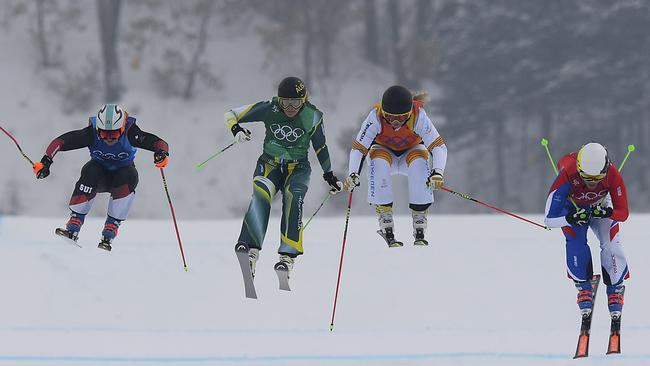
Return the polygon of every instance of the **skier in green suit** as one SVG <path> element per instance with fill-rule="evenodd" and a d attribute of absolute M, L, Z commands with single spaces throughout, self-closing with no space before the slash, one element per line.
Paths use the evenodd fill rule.
<path fill-rule="evenodd" d="M 263 101 L 229 110 L 224 115 L 227 125 L 237 142 L 250 141 L 251 132 L 242 126 L 243 123 L 259 121 L 264 123 L 266 131 L 262 155 L 258 158 L 253 177 L 253 194 L 243 222 L 240 235 L 235 250 L 238 254 L 248 253 L 251 277 L 254 276 L 256 263 L 263 243 L 268 224 L 272 200 L 277 192 L 282 192 L 282 210 L 279 260 L 274 267 L 279 277 L 284 274 L 287 279 L 297 256 L 303 254 L 302 219 L 302 207 L 309 184 L 311 169 L 308 159 L 308 151 L 311 143 L 324 173 L 323 178 L 329 184 L 331 195 L 341 191 L 343 185 L 332 172 L 330 159 L 323 127 L 323 113 L 308 101 L 308 94 L 304 84 L 298 77 L 287 77 L 278 85 L 278 95 L 269 101 Z M 241 262 L 245 278 L 247 270 Z"/>

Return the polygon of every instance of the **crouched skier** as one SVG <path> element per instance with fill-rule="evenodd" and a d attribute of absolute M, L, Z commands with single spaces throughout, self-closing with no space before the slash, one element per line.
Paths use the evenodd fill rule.
<path fill-rule="evenodd" d="M 323 127 L 323 114 L 308 99 L 306 87 L 300 79 L 295 77 L 287 77 L 279 84 L 277 97 L 273 97 L 270 101 L 264 101 L 232 109 L 225 113 L 224 118 L 236 141 L 241 142 L 250 140 L 250 132 L 240 125 L 247 122 L 262 121 L 266 130 L 262 156 L 258 158 L 253 177 L 253 193 L 235 249 L 238 255 L 247 288 L 247 297 L 256 297 L 252 283 L 256 264 L 266 234 L 272 201 L 276 193 L 282 192 L 282 212 L 280 232 L 279 260 L 274 267 L 278 275 L 282 289 L 289 290 L 287 281 L 297 256 L 303 254 L 303 240 L 302 207 L 309 184 L 311 169 L 308 159 L 308 150 L 311 143 L 324 173 L 323 178 L 330 186 L 330 193 L 334 194 L 342 190 L 342 185 L 333 173 Z"/>
<path fill-rule="evenodd" d="M 116 236 L 120 225 L 127 217 L 132 204 L 138 181 L 138 173 L 133 162 L 138 148 L 154 151 L 154 165 L 160 169 L 168 164 L 168 144 L 157 136 L 143 131 L 136 125 L 136 119 L 128 114 L 123 108 L 116 104 L 105 104 L 95 116 L 90 117 L 88 126 L 82 129 L 68 132 L 54 139 L 49 145 L 43 158 L 33 166 L 37 179 L 42 179 L 48 176 L 55 156 L 58 152 L 80 149 L 85 147 L 89 148 L 91 159 L 82 168 L 80 177 L 75 185 L 69 205 L 71 211 L 70 218 L 65 227 L 56 229 L 57 234 L 76 242 L 85 218 L 91 208 L 97 193 L 110 193 L 107 216 L 98 247 L 111 252 L 111 243 Z"/>

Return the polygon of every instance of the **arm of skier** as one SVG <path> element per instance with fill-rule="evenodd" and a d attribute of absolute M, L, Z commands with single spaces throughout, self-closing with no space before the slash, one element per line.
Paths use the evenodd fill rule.
<path fill-rule="evenodd" d="M 251 134 L 249 130 L 239 125 L 242 123 L 254 122 L 263 120 L 270 109 L 272 104 L 271 101 L 264 101 L 250 104 L 228 110 L 224 115 L 224 119 L 227 127 L 231 132 L 237 142 L 243 142 L 251 140 Z"/>
<path fill-rule="evenodd" d="M 342 184 L 334 174 L 331 167 L 330 155 L 327 147 L 323 124 L 323 118 L 321 113 L 317 112 L 316 118 L 318 118 L 318 121 L 316 125 L 312 130 L 310 140 L 320 165 L 324 173 L 323 178 L 328 184 L 330 187 L 330 194 L 336 194 L 342 190 Z"/>
<path fill-rule="evenodd" d="M 161 168 L 165 167 L 169 161 L 168 157 L 169 155 L 169 146 L 167 142 L 155 135 L 141 130 L 134 122 L 127 132 L 127 135 L 130 143 L 135 147 L 154 152 L 154 163 L 156 167 Z"/>
<path fill-rule="evenodd" d="M 613 212 L 610 218 L 615 221 L 622 222 L 627 220 L 629 213 L 628 203 L 626 189 L 623 178 L 617 170 L 613 166 L 609 169 L 614 169 L 615 173 L 614 178 L 614 184 L 610 186 L 610 196 L 612 200 Z"/>
<path fill-rule="evenodd" d="M 373 109 L 364 120 L 358 133 L 355 139 L 353 140 L 349 158 L 348 171 L 348 176 L 344 183 L 344 187 L 349 191 L 360 185 L 359 176 L 361 172 L 364 158 L 367 154 L 375 138 L 380 132 L 381 126 L 376 114 L 376 109 Z"/>
<path fill-rule="evenodd" d="M 415 132 L 421 137 L 424 144 L 426 146 L 432 157 L 432 169 L 427 183 L 434 189 L 440 189 L 444 184 L 444 178 L 443 178 L 447 160 L 447 148 L 444 139 L 437 130 L 423 108 L 420 108 L 417 120 L 415 126 Z"/>
<path fill-rule="evenodd" d="M 562 227 L 570 225 L 566 219 L 566 213 L 564 212 L 570 192 L 570 185 L 563 171 L 556 177 L 556 178 L 546 200 L 545 211 L 545 223 L 547 227 L 554 228 Z"/>
<path fill-rule="evenodd" d="M 60 151 L 67 151 L 79 149 L 91 146 L 94 140 L 93 134 L 96 132 L 90 125 L 85 128 L 65 133 L 51 141 L 47 148 L 45 153 L 40 162 L 36 162 L 33 167 L 34 174 L 36 175 L 37 179 L 42 179 L 48 176 L 50 172 L 50 167 L 53 162 L 54 156 Z"/>

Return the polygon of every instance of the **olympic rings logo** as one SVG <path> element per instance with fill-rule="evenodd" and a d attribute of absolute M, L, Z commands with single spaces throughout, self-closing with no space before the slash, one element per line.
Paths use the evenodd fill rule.
<path fill-rule="evenodd" d="M 131 155 L 127 152 L 120 152 L 120 153 L 116 155 L 112 153 L 103 153 L 102 151 L 98 150 L 94 150 L 91 154 L 103 160 L 122 161 L 128 159 Z"/>
<path fill-rule="evenodd" d="M 278 124 L 273 124 L 270 126 L 270 130 L 273 134 L 276 139 L 281 140 L 285 140 L 289 142 L 296 142 L 299 138 L 303 136 L 305 132 L 302 128 L 293 128 L 287 125 L 281 126 Z"/>

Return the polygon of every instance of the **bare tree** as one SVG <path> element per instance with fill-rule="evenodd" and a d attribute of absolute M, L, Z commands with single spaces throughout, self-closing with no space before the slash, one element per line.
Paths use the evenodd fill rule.
<path fill-rule="evenodd" d="M 400 83 L 403 84 L 407 82 L 404 66 L 402 48 L 400 45 L 400 28 L 402 21 L 399 4 L 397 0 L 388 0 L 387 5 L 387 12 L 390 19 L 390 28 L 391 52 L 393 59 L 392 68 L 396 83 Z"/>
<path fill-rule="evenodd" d="M 102 50 L 102 57 L 104 69 L 104 75 L 105 101 L 118 101 L 122 90 L 122 86 L 117 49 L 120 11 L 122 2 L 121 0 L 97 0 L 98 20 L 100 27 L 100 42 Z"/>
<path fill-rule="evenodd" d="M 365 0 L 363 8 L 364 26 L 364 39 L 363 37 L 364 44 L 363 46 L 365 59 L 375 64 L 380 64 L 379 55 L 379 34 L 377 16 L 378 18 L 376 4 L 375 0 Z"/>
<path fill-rule="evenodd" d="M 197 37 L 197 46 L 193 53 L 189 66 L 187 82 L 183 95 L 184 99 L 191 99 L 196 77 L 201 72 L 200 57 L 204 54 L 208 35 L 208 26 L 213 13 L 212 10 L 214 4 L 214 0 L 204 0 L 197 4 L 197 9 L 201 15 Z"/>

